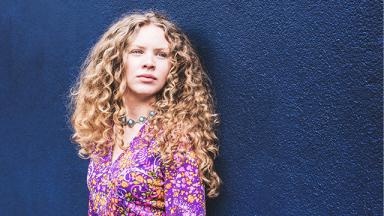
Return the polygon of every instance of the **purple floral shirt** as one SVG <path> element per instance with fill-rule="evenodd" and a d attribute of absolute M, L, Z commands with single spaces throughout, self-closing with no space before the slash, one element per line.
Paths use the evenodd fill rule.
<path fill-rule="evenodd" d="M 89 204 L 88 215 L 98 215 L 103 216 L 108 215 L 146 215 L 205 215 L 205 194 L 204 187 L 198 173 L 198 166 L 195 154 L 189 151 L 183 161 L 177 158 L 170 164 L 164 165 L 160 159 L 159 150 L 155 138 L 148 142 L 142 138 L 144 129 L 148 122 L 147 120 L 140 130 L 138 134 L 132 141 L 128 150 L 123 152 L 112 164 L 112 147 L 109 154 L 97 160 L 91 159 L 89 164 L 87 178 L 87 184 L 89 191 Z"/>

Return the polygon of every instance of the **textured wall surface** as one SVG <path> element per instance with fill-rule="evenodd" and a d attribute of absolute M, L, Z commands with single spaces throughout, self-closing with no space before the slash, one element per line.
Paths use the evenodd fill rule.
<path fill-rule="evenodd" d="M 222 120 L 220 131 L 220 155 L 217 159 L 217 168 L 224 182 L 220 197 L 207 202 L 207 215 L 382 215 L 383 133 L 382 98 L 383 66 L 382 1 L 338 1 L 333 3 L 324 1 L 96 1 L 64 1 L 52 0 L 18 1 L 2 0 L 0 5 L 0 123 L 1 148 L 0 153 L 0 203 L 1 215 L 86 215 L 87 205 L 86 170 L 89 162 L 76 157 L 75 144 L 69 143 L 70 129 L 66 122 L 66 93 L 77 75 L 81 64 L 90 48 L 111 23 L 121 15 L 134 9 L 153 9 L 165 11 L 190 37 L 201 57 L 213 82 L 217 100 L 217 108 Z"/>

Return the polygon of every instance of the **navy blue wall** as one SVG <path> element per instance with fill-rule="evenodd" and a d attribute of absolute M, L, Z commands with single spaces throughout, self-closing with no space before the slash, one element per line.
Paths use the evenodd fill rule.
<path fill-rule="evenodd" d="M 86 170 L 89 162 L 77 157 L 75 147 L 69 140 L 70 130 L 66 120 L 66 95 L 88 51 L 110 24 L 123 13 L 136 9 L 155 9 L 164 11 L 185 30 L 198 50 L 213 82 L 222 121 L 220 132 L 220 155 L 217 160 L 217 168 L 224 181 L 221 197 L 208 201 L 208 215 L 382 215 L 382 140 L 382 97 L 382 45 L 382 1 L 339 1 L 335 2 L 285 1 L 110 1 L 65 1 L 51 0 L 20 1 L 2 0 L 0 4 L 0 135 L 1 139 L 0 162 L 0 207 L 2 215 L 86 215 L 87 205 Z"/>

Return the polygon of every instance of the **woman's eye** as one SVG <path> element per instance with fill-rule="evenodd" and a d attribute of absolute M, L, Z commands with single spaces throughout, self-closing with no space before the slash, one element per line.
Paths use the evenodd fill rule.
<path fill-rule="evenodd" d="M 131 53 L 137 54 L 141 54 L 144 52 L 140 50 L 132 50 Z"/>
<path fill-rule="evenodd" d="M 167 53 L 161 52 L 157 54 L 160 56 L 165 58 L 169 55 Z"/>

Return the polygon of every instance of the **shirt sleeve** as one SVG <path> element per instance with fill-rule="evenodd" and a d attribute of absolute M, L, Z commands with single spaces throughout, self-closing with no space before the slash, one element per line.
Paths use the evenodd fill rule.
<path fill-rule="evenodd" d="M 166 215 L 173 215 L 204 216 L 206 215 L 205 200 L 205 190 L 198 173 L 198 165 L 195 153 L 190 151 L 186 153 L 183 158 L 175 156 L 171 163 L 164 166 L 165 176 L 165 183 L 164 185 L 165 189 L 164 193 L 165 199 L 165 207 Z"/>
<path fill-rule="evenodd" d="M 94 209 L 94 206 L 93 201 L 91 196 L 89 194 L 88 207 L 88 216 L 92 216 L 94 215 L 94 211 L 93 213 Z"/>

